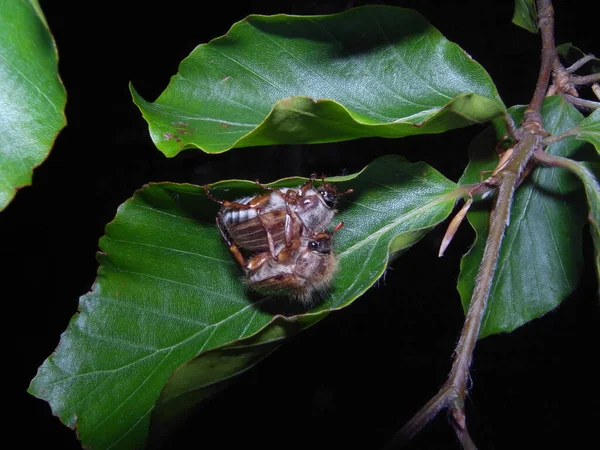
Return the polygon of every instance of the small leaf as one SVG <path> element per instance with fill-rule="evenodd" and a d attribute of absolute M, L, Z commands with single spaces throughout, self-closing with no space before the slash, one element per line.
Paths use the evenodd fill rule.
<path fill-rule="evenodd" d="M 537 33 L 538 29 L 537 24 L 537 17 L 536 8 L 534 0 L 515 0 L 515 7 L 512 21 L 515 25 L 519 26 L 532 33 Z"/>
<path fill-rule="evenodd" d="M 287 143 L 316 143 L 346 140 L 370 136 L 395 137 L 440 132 L 478 122 L 484 122 L 507 112 L 489 75 L 458 46 L 448 41 L 419 14 L 411 10 L 385 6 L 365 6 L 329 16 L 250 16 L 233 26 L 226 35 L 198 47 L 184 60 L 167 88 L 154 103 L 147 102 L 131 87 L 133 98 L 148 123 L 154 144 L 167 156 L 173 156 L 183 149 L 197 147 L 209 153 L 223 152 L 232 148 Z"/>
<path fill-rule="evenodd" d="M 146 186 L 121 206 L 100 242 L 98 278 L 91 292 L 81 298 L 79 312 L 72 320 L 55 353 L 44 362 L 30 387 L 30 392 L 50 403 L 54 412 L 66 424 L 77 429 L 84 446 L 94 449 L 139 449 L 146 439 L 151 415 L 160 402 L 153 422 L 167 426 L 178 413 L 222 386 L 227 379 L 255 363 L 275 348 L 283 338 L 320 320 L 333 310 L 345 307 L 368 289 L 384 273 L 390 253 L 405 250 L 450 214 L 456 199 L 455 185 L 423 162 L 412 164 L 397 156 L 378 159 L 358 174 L 329 180 L 343 189 L 354 188 L 354 193 L 344 197 L 337 219 L 346 224 L 335 236 L 335 248 L 340 267 L 328 298 L 307 313 L 286 318 L 298 307 L 287 300 L 266 298 L 248 292 L 240 280 L 240 270 L 222 240 L 214 222 L 219 205 L 205 197 L 202 188 L 190 185 L 163 183 Z M 213 184 L 211 190 L 216 197 L 233 199 L 258 192 L 256 183 L 235 180 Z M 279 181 L 276 186 L 296 186 L 305 181 L 297 177 Z M 226 362 L 226 366 L 214 365 L 210 361 Z M 196 374 L 194 367 L 202 367 L 205 372 Z"/>
<path fill-rule="evenodd" d="M 582 121 L 578 126 L 579 132 L 576 136 L 577 139 L 587 141 L 593 144 L 599 154 L 600 152 L 600 109 L 597 109 L 591 114 Z"/>
<path fill-rule="evenodd" d="M 31 184 L 33 169 L 42 163 L 47 156 L 59 131 L 66 125 L 64 111 L 66 96 L 64 88 L 59 78 L 57 63 L 57 51 L 46 22 L 37 0 L 2 0 L 0 8 L 0 192 L 0 211 L 4 209 L 15 196 L 17 189 Z"/>
<path fill-rule="evenodd" d="M 575 288 L 579 278 L 582 264 L 581 234 L 585 221 L 585 213 L 579 202 L 577 190 L 581 185 L 571 173 L 562 168 L 537 168 L 516 192 L 509 225 L 504 240 L 480 335 L 481 338 L 491 334 L 511 331 L 527 322 L 544 314 L 559 305 Z M 477 235 L 474 245 L 462 261 L 458 286 L 465 312 L 469 304 L 488 232 L 489 205 L 473 205 L 468 217 Z M 473 141 L 471 160 L 460 182 L 464 184 L 478 182 L 482 171 L 495 169 L 496 159 L 492 150 L 501 131 L 496 134 L 491 129 Z M 558 97 L 549 97 L 544 102 L 542 113 L 546 130 L 556 134 L 573 127 L 582 120 L 582 116 L 575 108 Z M 553 155 L 571 157 L 582 152 L 584 144 L 570 137 L 548 147 L 547 152 Z M 516 122 L 520 121 L 524 107 L 510 109 Z"/>

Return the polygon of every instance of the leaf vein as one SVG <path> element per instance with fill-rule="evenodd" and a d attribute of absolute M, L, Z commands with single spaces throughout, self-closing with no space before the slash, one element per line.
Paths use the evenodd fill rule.
<path fill-rule="evenodd" d="M 64 410 L 62 413 L 64 416 L 68 412 L 76 409 L 80 405 L 85 402 L 85 400 L 92 396 L 95 392 L 103 386 L 113 375 L 118 372 L 114 371 L 108 374 L 105 378 L 88 393 L 82 398 L 77 400 L 76 402 Z"/>
<path fill-rule="evenodd" d="M 109 450 L 112 448 L 121 441 L 148 415 L 154 409 L 154 405 L 149 408 L 147 412 L 140 416 L 139 420 L 138 420 L 124 433 L 112 444 L 108 447 L 107 446 L 107 450 Z"/>
<path fill-rule="evenodd" d="M 413 76 L 421 81 L 423 86 L 432 91 L 447 99 L 451 100 L 453 98 L 439 91 L 425 81 L 423 77 L 413 70 L 412 67 L 408 66 L 404 60 L 394 47 L 386 32 L 378 20 L 375 17 L 374 20 L 380 30 L 382 35 L 386 40 L 391 48 L 395 50 L 398 57 L 397 61 L 401 63 L 403 67 L 408 71 L 410 71 Z"/>
<path fill-rule="evenodd" d="M 200 253 L 173 248 L 140 242 L 118 239 L 111 237 L 107 235 L 108 238 L 113 241 L 132 245 L 137 246 L 149 247 L 154 248 L 171 251 L 176 253 L 180 253 L 187 254 L 200 257 L 206 259 L 230 265 L 234 265 L 235 263 L 229 259 L 227 260 L 217 258 L 206 255 Z"/>
<path fill-rule="evenodd" d="M 151 377 L 160 367 L 165 361 L 168 357 L 172 351 L 172 348 L 163 358 L 145 378 L 130 395 L 125 398 L 117 407 L 111 408 L 111 412 L 95 425 L 89 432 L 91 434 L 116 413 L 146 384 Z"/>
<path fill-rule="evenodd" d="M 174 319 L 202 327 L 208 326 L 208 323 L 200 322 L 196 320 L 189 319 L 176 315 L 154 310 L 148 308 L 144 308 L 113 298 L 105 296 L 100 296 L 102 297 L 98 297 L 101 301 L 106 302 L 113 303 L 121 307 L 138 310 L 144 312 L 157 315 L 161 317 Z"/>
<path fill-rule="evenodd" d="M 449 200 L 446 195 L 439 194 L 439 196 L 433 200 L 402 215 L 398 218 L 383 226 L 380 229 L 354 244 L 339 254 L 338 257 L 343 257 L 359 248 L 374 239 L 377 239 L 386 232 L 406 222 L 410 219 L 417 217 L 429 209 Z"/>
<path fill-rule="evenodd" d="M 265 78 L 249 67 L 236 60 L 225 53 L 218 50 L 214 47 L 208 47 L 217 53 L 235 63 L 250 73 L 254 75 L 259 79 L 270 85 L 279 92 L 287 97 L 288 96 L 285 91 L 276 85 L 271 81 Z"/>
<path fill-rule="evenodd" d="M 228 121 L 228 120 L 196 115 L 184 115 L 182 110 L 176 108 L 162 103 L 149 103 L 144 105 L 144 108 L 155 111 L 160 114 L 169 115 L 179 120 L 186 119 L 188 120 L 203 121 L 222 123 L 230 125 L 250 128 L 254 128 L 258 126 L 258 124 L 252 124 Z"/>
<path fill-rule="evenodd" d="M 214 89 L 210 86 L 202 84 L 193 78 L 188 78 L 179 72 L 179 76 L 181 80 L 186 81 L 198 87 L 207 89 L 211 94 L 215 94 L 225 101 L 237 106 L 240 106 L 249 110 L 261 116 L 261 121 L 266 114 L 251 107 L 250 106 L 235 100 L 231 97 L 226 96 L 218 90 Z"/>
<path fill-rule="evenodd" d="M 255 309 L 254 313 L 252 315 L 249 319 L 246 325 L 238 337 L 237 340 L 241 339 L 244 336 L 251 324 L 258 312 L 258 309 Z"/>
<path fill-rule="evenodd" d="M 185 286 L 193 288 L 205 293 L 228 299 L 229 301 L 230 297 L 222 293 L 203 288 L 199 286 L 192 284 L 179 281 L 171 279 L 134 271 L 112 266 L 110 269 L 120 272 L 129 273 L 140 276 L 154 279 L 171 283 Z"/>
<path fill-rule="evenodd" d="M 136 348 L 147 351 L 151 352 L 155 352 L 160 349 L 153 347 L 149 347 L 140 345 L 135 343 L 120 339 L 103 336 L 91 333 L 82 329 L 79 329 L 79 332 L 83 335 L 100 341 L 104 341 L 113 344 L 117 346 L 124 346 Z"/>
<path fill-rule="evenodd" d="M 330 81 L 317 71 L 311 67 L 305 62 L 299 58 L 275 40 L 265 34 L 264 36 L 271 42 L 278 47 L 288 54 L 303 66 L 308 72 L 312 73 L 327 84 L 330 90 L 334 92 L 340 89 L 333 85 Z M 374 116 L 391 121 L 396 119 L 382 114 L 378 112 L 367 106 L 356 98 L 348 94 L 348 99 L 355 103 L 355 105 L 359 105 L 364 111 L 367 111 Z M 298 83 L 302 80 L 297 79 Z M 394 92 L 390 90 L 390 92 Z"/>
<path fill-rule="evenodd" d="M 375 80 L 379 86 L 381 86 L 387 91 L 391 93 L 394 97 L 416 106 L 424 108 L 430 109 L 433 107 L 430 105 L 426 105 L 419 103 L 400 95 L 399 93 L 390 88 L 385 84 L 378 78 L 373 78 L 370 80 Z M 346 54 L 349 54 L 342 42 L 337 39 L 330 31 L 317 21 L 310 19 L 310 23 L 311 22 L 319 26 L 323 30 L 343 49 Z M 394 118 L 393 121 L 395 122 L 399 120 L 406 119 L 407 118 Z M 390 119 L 389 117 L 376 113 L 381 117 L 385 118 Z"/>
<path fill-rule="evenodd" d="M 0 52 L 0 58 L 17 73 L 20 77 L 26 81 L 38 91 L 42 96 L 52 107 L 57 114 L 61 114 L 56 104 L 50 100 L 46 93 L 41 90 L 41 88 L 28 77 L 16 66 Z"/>
<path fill-rule="evenodd" d="M 346 289 L 347 293 L 351 291 L 361 278 L 359 275 L 363 273 L 365 269 L 368 265 L 370 263 L 371 257 L 376 248 L 381 236 L 380 234 L 375 240 L 372 244 L 372 246 L 367 255 L 364 259 L 360 268 L 356 273 L 350 286 Z"/>

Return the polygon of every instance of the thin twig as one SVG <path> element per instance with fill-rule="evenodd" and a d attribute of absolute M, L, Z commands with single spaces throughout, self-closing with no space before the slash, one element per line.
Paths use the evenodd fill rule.
<path fill-rule="evenodd" d="M 600 108 L 600 102 L 597 102 L 589 100 L 583 99 L 567 94 L 563 94 L 563 96 L 568 102 L 581 107 L 594 110 Z"/>
<path fill-rule="evenodd" d="M 468 388 L 469 373 L 476 344 L 489 297 L 505 231 L 508 226 L 514 193 L 527 172 L 529 163 L 536 149 L 541 149 L 542 138 L 547 134 L 543 128 L 541 116 L 541 106 L 546 94 L 553 65 L 558 58 L 554 43 L 554 15 L 551 0 L 537 0 L 537 6 L 539 27 L 542 39 L 542 59 L 536 87 L 532 98 L 526 110 L 522 127 L 515 135 L 519 140 L 513 148 L 513 152 L 501 169 L 481 184 L 498 188 L 496 200 L 490 216 L 490 227 L 470 304 L 456 349 L 449 377 L 440 390 L 393 438 L 386 448 L 391 448 L 406 443 L 443 409 L 450 409 L 453 419 L 453 427 L 464 449 L 476 449 L 467 429 L 464 404 Z"/>
<path fill-rule="evenodd" d="M 507 113 L 504 117 L 505 124 L 507 127 L 507 132 L 511 137 L 516 138 L 517 134 L 517 128 L 515 123 L 511 115 Z"/>
<path fill-rule="evenodd" d="M 555 156 L 538 149 L 533 156 L 536 161 L 545 166 L 556 167 L 561 167 L 569 170 L 583 180 L 595 179 L 594 175 L 585 167 L 579 162 L 565 157 Z M 599 185 L 596 180 L 596 185 Z"/>
<path fill-rule="evenodd" d="M 576 85 L 585 85 L 592 84 L 592 83 L 600 81 L 600 73 L 593 73 L 595 74 L 591 74 L 583 76 L 571 76 L 571 82 Z"/>
<path fill-rule="evenodd" d="M 466 418 L 464 410 L 464 407 L 452 410 L 453 426 L 460 443 L 464 450 L 477 450 L 476 446 L 471 437 L 466 429 Z"/>
<path fill-rule="evenodd" d="M 572 65 L 569 67 L 565 69 L 568 73 L 572 73 L 574 72 L 583 66 L 587 62 L 596 58 L 593 54 L 588 54 L 583 57 L 577 61 Z"/>
<path fill-rule="evenodd" d="M 568 137 L 577 135 L 581 132 L 578 126 L 576 126 L 565 131 L 559 134 L 554 135 L 546 137 L 542 140 L 542 146 L 548 146 L 554 143 L 564 139 Z"/>
<path fill-rule="evenodd" d="M 554 63 L 558 58 L 555 45 L 554 36 L 554 12 L 551 0 L 537 0 L 538 21 L 542 42 L 542 53 L 540 69 L 536 86 L 533 96 L 525 112 L 523 127 L 534 132 L 533 128 L 537 125 L 541 126 L 542 122 L 540 113 L 542 104 L 545 97 Z"/>

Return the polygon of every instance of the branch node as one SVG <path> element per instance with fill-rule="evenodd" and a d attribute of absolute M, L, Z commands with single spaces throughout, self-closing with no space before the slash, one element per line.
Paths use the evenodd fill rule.
<path fill-rule="evenodd" d="M 558 60 L 557 58 L 554 63 L 553 74 L 553 82 L 552 86 L 548 90 L 547 96 L 553 95 L 557 93 L 567 93 L 574 96 L 579 96 L 579 95 L 570 75 Z"/>

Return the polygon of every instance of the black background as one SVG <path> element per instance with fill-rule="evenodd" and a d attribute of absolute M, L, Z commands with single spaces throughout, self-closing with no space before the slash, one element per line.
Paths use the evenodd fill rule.
<path fill-rule="evenodd" d="M 60 2 L 40 0 L 59 50 L 61 76 L 68 92 L 67 127 L 61 132 L 49 157 L 34 173 L 33 186 L 22 189 L 0 217 L 0 235 L 2 239 L 5 340 L 4 387 L 10 394 L 5 410 L 11 421 L 5 428 L 4 440 L 15 439 L 21 448 L 80 449 L 74 433 L 53 417 L 47 404 L 24 393 L 38 366 L 55 348 L 77 306 L 78 298 L 89 290 L 95 278 L 97 242 L 118 206 L 149 181 L 174 181 L 201 184 L 228 178 L 274 180 L 284 176 L 357 171 L 381 154 L 400 153 L 412 161 L 425 160 L 456 181 L 466 163 L 466 144 L 481 128 L 476 126 L 439 135 L 390 140 L 368 139 L 337 144 L 240 149 L 213 156 L 190 150 L 168 160 L 152 145 L 147 126 L 127 92 L 130 80 L 144 98 L 152 101 L 163 91 L 180 62 L 195 46 L 226 33 L 232 24 L 252 13 L 322 14 L 343 11 L 348 2 L 245 2 L 239 6 L 229 2 L 143 1 Z M 361 299 L 297 337 L 245 375 L 236 384 L 206 404 L 170 442 L 168 448 L 233 448 L 260 445 L 264 448 L 380 448 L 407 419 L 435 393 L 446 377 L 463 318 L 455 283 L 461 255 L 467 250 L 474 234 L 465 225 L 443 259 L 436 256 L 443 225 L 390 266 L 385 277 Z M 591 265 L 591 242 L 585 240 L 587 264 L 579 289 L 554 311 L 509 334 L 489 337 L 478 343 L 472 373 L 472 389 L 467 405 L 470 431 L 481 449 L 527 448 L 578 448 L 597 441 L 598 409 L 598 328 L 600 324 L 596 281 Z M 528 103 L 535 83 L 539 61 L 539 37 L 511 25 L 512 2 L 396 2 L 385 3 L 417 8 L 447 37 L 459 44 L 489 71 L 507 105 Z M 569 41 L 593 52 L 594 16 L 576 2 L 556 1 L 558 43 Z M 416 449 L 459 448 L 443 413 L 408 446 Z"/>

